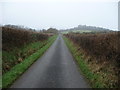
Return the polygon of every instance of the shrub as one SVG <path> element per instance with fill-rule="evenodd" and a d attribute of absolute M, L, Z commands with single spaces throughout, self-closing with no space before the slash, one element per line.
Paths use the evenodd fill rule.
<path fill-rule="evenodd" d="M 64 35 L 73 41 L 73 42 L 77 44 L 83 49 L 86 54 L 91 56 L 95 58 L 96 58 L 96 59 L 98 62 L 103 60 L 103 61 L 105 60 L 114 61 L 116 62 L 118 67 L 120 67 L 120 32 L 113 32 L 109 33 L 105 33 L 91 34 L 78 34 L 72 33 Z"/>
<path fill-rule="evenodd" d="M 24 59 L 32 54 L 44 45 L 45 45 L 45 44 L 44 40 L 45 42 L 50 36 L 50 35 L 34 31 L 34 30 L 23 28 L 21 28 L 13 26 L 3 26 L 2 29 L 2 50 L 3 54 L 2 58 L 3 60 L 2 65 L 3 71 L 2 69 L 3 73 L 4 73 L 8 71 L 14 66 L 19 63 L 21 63 Z"/>
<path fill-rule="evenodd" d="M 94 74 L 99 74 L 101 79 L 105 86 L 110 87 L 119 87 L 120 80 L 119 76 L 120 78 L 120 32 L 111 32 L 109 33 L 97 33 L 91 34 L 93 33 L 87 34 L 81 34 L 71 33 L 64 35 L 68 38 L 75 44 L 78 46 L 78 51 L 82 52 L 82 54 L 88 59 L 84 59 L 88 64 L 88 65 L 91 70 L 91 72 L 96 73 Z"/>
<path fill-rule="evenodd" d="M 19 29 L 7 27 L 2 27 L 2 40 L 3 48 L 1 49 L 6 50 L 7 50 L 7 51 L 12 49 L 16 47 L 18 47 L 16 48 L 24 46 L 26 44 L 31 43 L 37 41 L 42 41 L 47 40 L 49 36 L 47 34 L 39 33 L 37 32 L 24 29 L 21 29 L 17 28 Z"/>

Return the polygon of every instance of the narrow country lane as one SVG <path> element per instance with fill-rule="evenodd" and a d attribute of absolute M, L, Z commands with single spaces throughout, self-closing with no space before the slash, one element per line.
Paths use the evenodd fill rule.
<path fill-rule="evenodd" d="M 55 42 L 53 44 L 42 57 L 33 64 L 21 77 L 17 80 L 16 81 L 11 87 L 12 88 L 88 88 L 89 86 L 83 78 L 83 77 L 80 73 L 77 66 L 74 61 L 72 56 L 65 44 L 63 39 L 61 35 L 59 35 Z"/>

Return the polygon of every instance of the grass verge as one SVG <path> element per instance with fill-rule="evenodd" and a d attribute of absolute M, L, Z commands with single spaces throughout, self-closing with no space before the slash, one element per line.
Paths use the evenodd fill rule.
<path fill-rule="evenodd" d="M 101 81 L 100 76 L 99 74 L 96 74 L 92 72 L 89 68 L 89 66 L 87 62 L 82 58 L 83 55 L 79 52 L 77 47 L 73 44 L 73 42 L 68 39 L 69 38 L 63 37 L 66 44 L 70 50 L 73 56 L 77 62 L 79 67 L 83 74 L 88 80 L 92 88 L 105 88 L 104 85 L 105 84 Z"/>
<path fill-rule="evenodd" d="M 21 62 L 27 58 L 34 53 L 45 45 L 47 44 L 48 40 L 43 40 L 45 41 L 41 41 L 33 42 L 29 44 L 27 44 L 23 46 L 18 48 L 18 47 L 11 48 L 13 49 L 9 51 L 3 50 L 2 53 L 2 57 L 3 61 L 2 63 L 3 67 L 2 65 L 3 69 L 2 72 L 3 74 L 7 72 L 13 67 L 17 64 L 21 63 Z"/>
<path fill-rule="evenodd" d="M 48 40 L 46 45 L 33 54 L 27 58 L 19 64 L 15 65 L 11 70 L 3 75 L 2 80 L 2 88 L 7 88 L 21 75 L 23 74 L 21 73 L 24 73 L 37 59 L 41 57 L 46 50 L 50 47 L 55 40 L 57 36 L 52 36 L 54 37 L 50 37 Z"/>

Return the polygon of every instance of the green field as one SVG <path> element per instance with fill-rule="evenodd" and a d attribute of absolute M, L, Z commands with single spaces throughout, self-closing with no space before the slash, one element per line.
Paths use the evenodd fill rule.
<path fill-rule="evenodd" d="M 89 30 L 75 30 L 71 31 L 64 31 L 60 33 L 65 34 L 66 34 L 70 32 L 83 33 L 88 33 L 92 31 Z"/>

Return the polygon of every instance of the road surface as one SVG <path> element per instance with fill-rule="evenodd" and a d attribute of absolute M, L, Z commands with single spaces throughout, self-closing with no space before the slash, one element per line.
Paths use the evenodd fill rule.
<path fill-rule="evenodd" d="M 42 57 L 35 62 L 21 77 L 17 80 L 16 81 L 11 87 L 12 88 L 87 88 L 90 86 L 86 82 L 83 77 L 80 73 L 76 64 L 71 54 L 65 44 L 63 39 L 61 35 L 60 34 L 53 44 Z"/>

